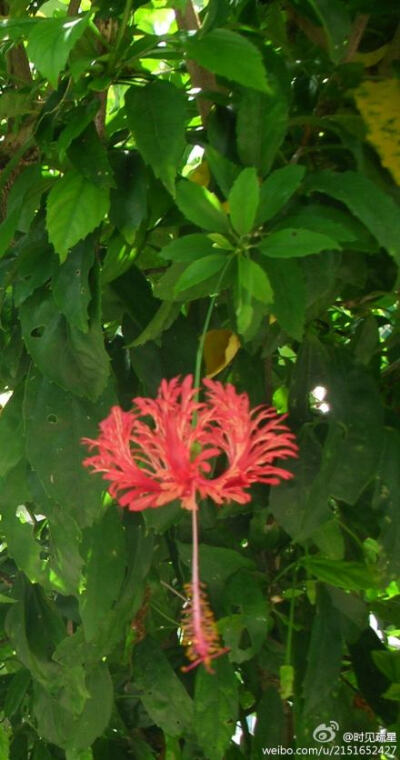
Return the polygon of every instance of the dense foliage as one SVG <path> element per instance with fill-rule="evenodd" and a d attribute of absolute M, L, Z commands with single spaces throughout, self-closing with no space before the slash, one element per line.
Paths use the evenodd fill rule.
<path fill-rule="evenodd" d="M 47 1 L 1 0 L 0 116 L 1 220 L 0 229 L 0 384 L 12 394 L 0 417 L 1 596 L 0 749 L 1 760 L 222 760 L 259 759 L 266 747 L 314 745 L 314 727 L 336 721 L 342 733 L 399 728 L 400 663 L 390 638 L 400 627 L 398 574 L 400 550 L 399 475 L 399 373 L 395 267 L 400 263 L 399 170 L 399 12 L 392 0 L 211 0 L 196 10 L 184 0 Z M 104 481 L 83 467 L 82 437 L 93 437 L 114 403 L 129 410 L 133 396 L 154 396 L 161 380 L 193 372 L 201 334 L 205 335 L 203 371 L 248 393 L 252 404 L 275 404 L 297 436 L 301 455 L 288 464 L 295 478 L 276 487 L 254 486 L 251 504 L 200 505 L 200 565 L 222 641 L 231 651 L 215 661 L 215 676 L 201 667 L 185 674 L 180 624 L 191 555 L 190 515 L 177 503 L 136 513 L 119 508 L 104 491 Z"/>

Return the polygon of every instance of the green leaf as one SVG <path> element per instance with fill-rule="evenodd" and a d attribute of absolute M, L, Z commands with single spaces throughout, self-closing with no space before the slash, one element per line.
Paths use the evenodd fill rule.
<path fill-rule="evenodd" d="M 143 221 L 147 213 L 148 200 L 147 196 L 148 186 L 147 170 L 141 157 L 136 151 L 122 152 L 118 151 L 110 156 L 116 181 L 116 187 L 110 191 L 110 220 L 118 229 L 128 242 L 133 243 L 137 229 Z"/>
<path fill-rule="evenodd" d="M 370 372 L 359 365 L 350 363 L 346 355 L 335 352 L 330 358 L 327 385 L 329 389 L 328 401 L 331 406 L 331 414 L 332 421 L 325 443 L 323 468 L 324 476 L 329 482 L 330 494 L 335 498 L 350 504 L 355 504 L 366 486 L 373 480 L 382 449 L 383 439 L 383 410 L 378 388 Z"/>
<path fill-rule="evenodd" d="M 260 189 L 260 196 L 259 205 L 256 217 L 256 225 L 260 225 L 268 221 L 278 213 L 281 209 L 289 200 L 299 187 L 304 176 L 305 171 L 305 167 L 298 165 L 289 165 L 280 169 L 273 171 L 263 183 Z"/>
<path fill-rule="evenodd" d="M 4 706 L 4 713 L 6 717 L 10 718 L 18 711 L 31 682 L 31 675 L 28 669 L 23 667 L 16 672 L 12 679 L 8 688 Z"/>
<path fill-rule="evenodd" d="M 201 576 L 205 583 L 215 590 L 217 593 L 222 591 L 228 578 L 234 573 L 241 569 L 254 569 L 254 564 L 252 560 L 231 549 L 205 544 L 200 544 L 199 549 L 199 553 L 201 572 Z M 191 545 L 180 543 L 178 545 L 179 554 L 185 565 L 190 566 L 191 562 Z"/>
<path fill-rule="evenodd" d="M 170 328 L 177 318 L 181 310 L 181 304 L 168 301 L 164 301 L 161 305 L 152 319 L 142 332 L 132 343 L 127 345 L 127 348 L 136 347 L 140 346 L 149 341 L 153 341 L 160 337 L 162 333 Z"/>
<path fill-rule="evenodd" d="M 270 96 L 248 89 L 243 92 L 240 102 L 237 121 L 237 145 L 239 156 L 243 164 L 256 167 L 262 176 L 266 175 L 271 168 L 277 152 L 285 136 L 288 122 L 288 107 L 286 99 L 282 95 Z"/>
<path fill-rule="evenodd" d="M 318 253 L 324 250 L 337 250 L 341 248 L 338 242 L 323 234 L 314 232 L 307 230 L 292 228 L 294 229 L 287 228 L 270 234 L 266 237 L 258 244 L 258 248 L 264 255 L 275 258 L 286 258 L 303 257 L 312 254 Z"/>
<path fill-rule="evenodd" d="M 348 644 L 351 662 L 356 679 L 357 686 L 363 697 L 383 723 L 390 725 L 395 723 L 398 718 L 398 707 L 385 699 L 383 695 L 390 685 L 390 681 L 377 667 L 374 661 L 377 651 L 382 652 L 387 651 L 385 646 L 369 625 L 355 641 Z"/>
<path fill-rule="evenodd" d="M 98 186 L 89 181 L 76 170 L 71 170 L 56 182 L 49 194 L 47 202 L 47 226 L 49 238 L 62 262 L 66 259 L 69 249 L 95 229 L 102 221 L 108 210 L 109 204 L 109 188 Z"/>
<path fill-rule="evenodd" d="M 331 585 L 348 590 L 365 590 L 376 586 L 376 580 L 371 569 L 361 563 L 351 561 L 337 560 L 333 560 L 312 556 L 302 557 L 302 564 L 306 567 L 308 572 L 316 577 L 320 580 Z"/>
<path fill-rule="evenodd" d="M 194 704 L 194 723 L 197 740 L 209 760 L 220 760 L 228 746 L 234 733 L 238 712 L 238 682 L 233 668 L 226 656 L 216 660 L 213 664 L 214 673 L 209 673 L 203 668 L 198 669 L 196 676 Z"/>
<path fill-rule="evenodd" d="M 326 523 L 331 517 L 331 512 L 329 508 L 329 490 L 326 477 L 320 475 L 321 465 L 321 445 L 312 432 L 306 429 L 299 440 L 300 448 L 298 460 L 291 462 L 287 467 L 294 476 L 290 481 L 282 483 L 278 488 L 271 489 L 270 502 L 271 511 L 278 522 L 290 536 L 298 542 L 304 541 L 318 528 Z"/>
<path fill-rule="evenodd" d="M 10 733 L 6 726 L 2 722 L 0 725 L 0 760 L 9 760 L 10 740 Z"/>
<path fill-rule="evenodd" d="M 216 254 L 216 248 L 210 238 L 202 234 L 191 234 L 175 239 L 161 249 L 159 254 L 162 258 L 178 262 L 191 262 L 204 257 Z"/>
<path fill-rule="evenodd" d="M 135 648 L 135 657 L 133 663 L 133 686 L 141 692 L 140 698 L 147 712 L 155 723 L 167 734 L 171 736 L 180 736 L 185 731 L 191 731 L 193 727 L 193 703 L 182 683 L 173 670 L 166 656 L 155 641 L 148 637 Z"/>
<path fill-rule="evenodd" d="M 104 347 L 103 335 L 99 325 L 92 323 L 85 333 L 68 323 L 63 315 L 61 315 L 51 295 L 45 290 L 38 290 L 21 305 L 20 314 L 23 335 L 27 348 L 35 363 L 46 377 L 67 390 L 80 396 L 85 396 L 94 400 L 98 398 L 104 390 L 109 377 L 109 359 Z"/>
<path fill-rule="evenodd" d="M 68 115 L 65 120 L 65 125 L 58 137 L 57 145 L 61 162 L 65 159 L 66 152 L 72 141 L 80 135 L 93 120 L 99 109 L 99 101 L 97 98 L 91 100 L 86 103 L 76 106 Z"/>
<path fill-rule="evenodd" d="M 256 170 L 252 168 L 248 168 L 243 170 L 236 179 L 228 198 L 231 219 L 233 227 L 239 235 L 247 235 L 253 228 L 259 201 L 260 190 Z"/>
<path fill-rule="evenodd" d="M 268 685 L 257 705 L 257 719 L 251 752 L 251 760 L 257 760 L 265 753 L 263 748 L 276 748 L 285 743 L 285 732 L 286 724 L 285 715 L 283 709 L 283 704 L 278 691 L 275 687 Z"/>
<path fill-rule="evenodd" d="M 96 405 L 67 393 L 39 375 L 38 371 L 32 371 L 27 381 L 25 404 L 25 420 L 27 455 L 40 480 L 47 495 L 59 502 L 74 518 L 80 526 L 90 525 L 99 513 L 104 485 L 102 480 L 90 474 L 86 468 L 82 466 L 82 460 L 88 452 L 79 444 L 83 436 L 96 437 L 98 423 L 106 417 L 114 400 L 113 395 L 109 393 L 98 400 Z M 66 530 L 70 530 L 67 523 Z"/>
<path fill-rule="evenodd" d="M 44 737 L 50 742 L 70 750 L 84 750 L 94 742 L 97 737 L 101 735 L 109 723 L 113 702 L 113 684 L 107 667 L 104 663 L 100 663 L 87 675 L 86 682 L 89 697 L 81 715 L 76 717 L 70 711 L 63 707 L 57 699 L 41 686 L 36 685 L 35 689 L 33 706 L 39 734 Z"/>
<path fill-rule="evenodd" d="M 303 684 L 305 706 L 304 707 L 305 713 L 313 712 L 317 708 L 321 709 L 330 698 L 340 675 L 342 660 L 342 640 L 340 628 L 340 618 L 327 593 L 323 591 L 319 595 L 317 606 L 317 612 L 313 620 L 310 645 L 307 656 L 307 668 Z"/>
<path fill-rule="evenodd" d="M 302 228 L 325 234 L 339 242 L 346 242 L 350 247 L 367 252 L 376 249 L 376 244 L 364 226 L 346 211 L 338 208 L 320 203 L 307 203 L 307 205 L 295 208 L 293 212 L 274 225 L 274 229 L 291 228 Z"/>
<path fill-rule="evenodd" d="M 28 45 L 27 49 L 29 57 L 44 78 L 48 79 L 53 87 L 57 88 L 58 77 L 66 63 L 70 52 L 86 29 L 89 21 L 89 14 L 78 18 L 64 18 L 40 19 L 34 26 L 28 37 Z"/>
<path fill-rule="evenodd" d="M 177 281 L 175 285 L 175 292 L 178 293 L 206 280 L 221 270 L 227 262 L 227 256 L 223 254 L 214 254 L 200 259 L 189 264 Z"/>
<path fill-rule="evenodd" d="M 24 435 L 22 413 L 23 386 L 15 391 L 2 410 L 0 416 L 0 477 L 4 477 L 20 460 L 24 454 Z"/>
<path fill-rule="evenodd" d="M 202 66 L 216 74 L 248 87 L 249 83 L 252 88 L 265 92 L 269 90 L 261 54 L 255 46 L 244 37 L 236 32 L 227 29 L 217 28 L 202 36 L 197 35 L 186 41 L 186 52 L 189 59 L 193 59 Z"/>
<path fill-rule="evenodd" d="M 160 178 L 171 194 L 175 194 L 174 182 L 176 174 L 185 146 L 185 98 L 183 92 L 179 90 L 170 82 L 157 80 L 143 87 L 131 87 L 125 95 L 125 102 L 128 124 L 132 131 L 138 148 L 144 159 L 152 168 L 156 176 Z"/>
<path fill-rule="evenodd" d="M 215 195 L 202 186 L 196 184 L 187 180 L 184 180 L 178 183 L 176 190 L 176 202 L 178 207 L 185 217 L 198 226 L 211 232 L 218 232 L 224 235 L 230 231 L 228 219 L 219 201 Z"/>
<path fill-rule="evenodd" d="M 100 188 L 109 188 L 115 186 L 113 175 L 106 149 L 99 137 L 94 123 L 92 122 L 86 128 L 79 138 L 72 141 L 67 151 L 68 157 L 75 169 L 87 180 Z"/>
<path fill-rule="evenodd" d="M 19 506 L 31 501 L 31 494 L 28 486 L 26 474 L 27 465 L 25 460 L 21 460 L 18 466 L 8 472 L 7 476 L 1 481 L 2 505 L 2 513 L 0 527 L 7 544 L 9 556 L 13 557 L 18 566 L 33 583 L 46 583 L 46 573 L 44 563 L 41 557 L 41 547 L 39 542 L 35 540 L 32 521 L 26 521 L 26 513 L 16 512 Z"/>
<path fill-rule="evenodd" d="M 205 149 L 205 157 L 212 174 L 225 197 L 228 198 L 229 193 L 234 182 L 240 172 L 240 167 L 235 164 L 210 145 L 207 145 Z"/>
<path fill-rule="evenodd" d="M 89 275 L 94 263 L 94 239 L 89 237 L 77 244 L 70 253 L 67 259 L 61 266 L 53 278 L 53 297 L 57 306 L 68 321 L 70 325 L 83 332 L 88 332 L 88 308 L 91 298 L 89 282 Z"/>
<path fill-rule="evenodd" d="M 306 306 L 306 292 L 304 280 L 301 269 L 295 260 L 283 261 L 271 259 L 266 259 L 263 264 L 272 287 L 273 295 L 273 311 L 281 326 L 290 336 L 300 341 L 303 335 Z"/>
<path fill-rule="evenodd" d="M 367 177 L 359 173 L 348 171 L 340 173 L 327 170 L 312 174 L 307 184 L 308 190 L 324 193 L 344 203 L 357 218 L 361 220 L 380 244 L 392 255 L 396 262 L 400 265 L 400 217 L 398 207 L 392 198 L 384 193 L 378 186 Z"/>
<path fill-rule="evenodd" d="M 400 476 L 398 464 L 400 457 L 400 437 L 398 431 L 390 428 L 386 428 L 383 443 L 380 454 L 372 503 L 375 510 L 379 510 L 381 517 L 381 530 L 378 540 L 383 549 L 382 568 L 389 577 L 395 579 L 399 577 L 400 569 L 400 516 L 397 504 L 397 496 L 400 491 Z"/>
<path fill-rule="evenodd" d="M 242 255 L 239 260 L 239 279 L 240 287 L 248 291 L 249 295 L 255 298 L 265 304 L 271 303 L 273 299 L 273 294 L 269 278 L 263 268 L 255 261 L 247 257 Z"/>
<path fill-rule="evenodd" d="M 85 590 L 80 598 L 80 613 L 84 629 L 86 641 L 90 641 L 94 638 L 103 618 L 107 616 L 118 595 L 123 580 L 126 562 L 126 551 L 123 528 L 120 517 L 115 507 L 111 506 L 106 511 L 103 516 L 92 525 L 86 532 L 85 546 L 87 553 L 87 560 L 85 572 L 86 582 Z"/>
<path fill-rule="evenodd" d="M 336 64 L 344 60 L 351 28 L 350 15 L 345 5 L 339 0 L 310 0 L 310 4 L 315 11 L 324 28 L 328 41 L 330 58 Z"/>

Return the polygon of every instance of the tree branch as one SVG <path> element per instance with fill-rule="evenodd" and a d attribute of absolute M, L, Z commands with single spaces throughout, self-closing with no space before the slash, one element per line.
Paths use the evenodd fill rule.
<path fill-rule="evenodd" d="M 360 14 L 362 13 L 356 15 L 349 38 L 348 45 L 343 61 L 345 63 L 351 62 L 358 49 L 369 20 L 369 14 Z"/>
<path fill-rule="evenodd" d="M 211 72 L 199 65 L 194 60 L 187 60 L 187 68 L 194 88 L 198 88 L 202 91 L 210 91 L 219 89 L 215 77 Z M 199 30 L 201 26 L 198 16 L 191 0 L 187 0 L 186 6 L 184 12 L 175 8 L 175 12 L 178 28 L 183 31 Z M 195 98 L 203 126 L 206 126 L 208 115 L 212 106 L 212 101 L 205 98 L 200 95 Z"/>
<path fill-rule="evenodd" d="M 67 12 L 68 17 L 69 16 L 75 16 L 78 14 L 81 0 L 70 0 Z"/>

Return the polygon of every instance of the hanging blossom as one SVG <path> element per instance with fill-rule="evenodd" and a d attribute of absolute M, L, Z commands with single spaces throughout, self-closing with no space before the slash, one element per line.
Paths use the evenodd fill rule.
<path fill-rule="evenodd" d="M 191 375 L 182 379 L 162 380 L 156 399 L 138 397 L 133 400 L 133 410 L 126 412 L 115 406 L 101 424 L 98 439 L 82 439 L 96 453 L 84 460 L 84 465 L 99 473 L 110 483 L 110 493 L 122 506 L 134 511 L 160 507 L 179 498 L 183 508 L 192 511 L 193 539 L 192 582 L 188 590 L 188 603 L 183 615 L 184 643 L 193 668 L 202 661 L 209 670 L 210 661 L 224 652 L 220 647 L 217 630 L 198 574 L 197 501 L 209 497 L 219 506 L 232 501 L 245 505 L 251 498 L 249 491 L 252 484 L 258 482 L 274 485 L 293 476 L 290 472 L 274 464 L 274 460 L 296 457 L 298 451 L 294 436 L 283 423 L 285 416 L 279 416 L 274 409 L 262 405 L 251 410 L 247 393 L 238 394 L 234 386 L 204 379 L 205 400 L 200 402 Z"/>

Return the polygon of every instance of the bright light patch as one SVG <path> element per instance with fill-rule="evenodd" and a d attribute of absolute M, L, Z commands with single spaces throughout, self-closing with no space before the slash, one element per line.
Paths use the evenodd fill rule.
<path fill-rule="evenodd" d="M 0 407 L 4 407 L 6 405 L 13 393 L 13 391 L 9 390 L 11 391 L 6 391 L 2 393 L 0 393 Z"/>
<path fill-rule="evenodd" d="M 325 387 L 321 386 L 317 386 L 312 390 L 312 394 L 317 401 L 323 401 L 325 398 L 327 393 L 327 389 Z"/>

